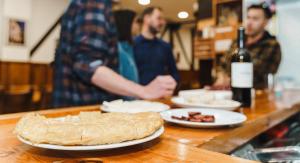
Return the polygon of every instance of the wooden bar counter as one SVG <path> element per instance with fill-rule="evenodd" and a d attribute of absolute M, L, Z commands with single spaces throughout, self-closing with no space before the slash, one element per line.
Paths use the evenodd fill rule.
<path fill-rule="evenodd" d="M 275 100 L 273 94 L 263 93 L 257 93 L 253 107 L 249 108 L 241 108 L 236 110 L 245 114 L 248 119 L 243 125 L 232 127 L 212 129 L 200 129 L 186 128 L 171 124 L 165 124 L 165 132 L 160 138 L 143 144 L 117 149 L 104 151 L 82 152 L 57 151 L 35 148 L 24 144 L 19 141 L 13 133 L 16 122 L 26 113 L 9 114 L 0 116 L 0 162 L 223 162 L 253 162 L 227 155 L 238 147 L 246 143 L 256 136 L 282 122 L 292 116 L 300 112 L 300 105 L 296 104 L 300 101 L 300 91 L 289 91 L 284 93 L 282 98 Z M 38 111 L 42 114 L 52 117 L 62 116 L 70 114 L 77 114 L 81 111 L 88 111 L 99 110 L 99 106 L 87 106 L 83 107 L 78 107 Z M 164 103 L 171 104 L 169 100 L 163 100 Z"/>

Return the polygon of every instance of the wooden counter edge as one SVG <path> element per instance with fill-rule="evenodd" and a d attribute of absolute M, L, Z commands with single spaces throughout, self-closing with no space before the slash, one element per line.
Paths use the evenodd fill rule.
<path fill-rule="evenodd" d="M 207 150 L 216 152 L 220 153 L 229 154 L 239 147 L 245 144 L 255 137 L 269 129 L 277 125 L 291 117 L 296 114 L 300 112 L 300 103 L 299 103 L 295 105 L 294 105 L 289 109 L 283 109 L 277 112 L 275 112 L 265 117 L 260 118 L 254 121 L 243 124 L 243 126 L 235 129 L 234 130 L 216 137 L 211 140 L 210 141 L 198 146 L 199 147 Z"/>

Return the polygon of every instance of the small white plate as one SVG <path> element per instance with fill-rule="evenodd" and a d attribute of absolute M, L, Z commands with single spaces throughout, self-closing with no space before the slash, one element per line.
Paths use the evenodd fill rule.
<path fill-rule="evenodd" d="M 119 100 L 115 100 L 115 101 L 108 102 L 104 101 L 101 107 L 101 111 L 108 112 L 112 112 L 131 113 L 150 112 L 159 112 L 164 111 L 170 109 L 170 106 L 167 105 L 159 102 L 146 101 L 142 100 L 128 101 Z"/>
<path fill-rule="evenodd" d="M 214 90 L 198 89 L 195 89 L 191 90 L 185 90 L 179 91 L 178 95 L 180 96 L 178 97 L 185 97 L 190 96 L 201 95 L 209 93 L 209 94 L 213 94 L 215 99 L 218 100 L 231 100 L 232 98 L 232 91 L 228 90 Z"/>
<path fill-rule="evenodd" d="M 211 128 L 228 126 L 232 126 L 241 124 L 247 120 L 246 116 L 240 113 L 229 111 L 213 109 L 208 109 L 202 108 L 204 109 L 196 108 L 187 108 L 183 109 L 174 109 L 166 111 L 160 113 L 162 117 L 165 121 L 169 122 L 188 127 L 201 128 Z M 179 120 L 171 118 L 171 116 L 177 116 L 179 117 L 184 116 L 188 116 L 188 112 L 200 112 L 204 115 L 211 115 L 215 116 L 215 122 L 210 123 L 210 122 L 203 123 L 201 122 L 192 122 L 181 120 Z"/>
<path fill-rule="evenodd" d="M 171 99 L 172 103 L 173 103 L 181 107 L 189 107 L 206 108 L 211 108 L 216 109 L 227 110 L 231 111 L 236 109 L 241 106 L 241 103 L 236 101 L 230 100 L 218 100 L 219 103 L 218 104 L 214 104 L 198 103 L 193 103 L 186 100 L 182 97 L 174 97 Z"/>
<path fill-rule="evenodd" d="M 104 150 L 113 149 L 130 146 L 144 143 L 155 139 L 162 135 L 164 131 L 164 127 L 162 126 L 161 128 L 151 135 L 142 139 L 135 140 L 118 143 L 112 144 L 99 145 L 87 146 L 64 146 L 60 145 L 44 144 L 35 144 L 27 140 L 26 140 L 20 136 L 17 136 L 18 139 L 22 142 L 31 146 L 32 146 L 40 148 L 57 150 L 76 151 L 83 151 L 100 150 Z"/>

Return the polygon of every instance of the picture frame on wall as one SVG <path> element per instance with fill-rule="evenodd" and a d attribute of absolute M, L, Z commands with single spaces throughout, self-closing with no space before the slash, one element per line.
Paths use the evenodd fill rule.
<path fill-rule="evenodd" d="M 243 1 L 236 0 L 234 1 L 230 1 L 226 3 L 221 3 L 217 4 L 217 16 L 216 18 L 217 26 L 221 27 L 228 26 L 238 26 L 239 23 L 242 23 L 243 16 L 243 11 L 242 4 L 243 6 Z"/>
<path fill-rule="evenodd" d="M 23 20 L 16 19 L 10 18 L 9 17 L 8 23 L 7 40 L 9 45 L 25 45 L 25 40 L 26 22 Z"/>

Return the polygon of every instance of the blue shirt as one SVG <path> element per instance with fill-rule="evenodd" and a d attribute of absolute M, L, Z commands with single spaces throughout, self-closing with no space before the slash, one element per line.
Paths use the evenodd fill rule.
<path fill-rule="evenodd" d="M 134 81 L 132 82 L 138 83 L 138 73 L 136 65 L 133 54 L 133 47 L 127 42 L 123 41 L 118 43 L 119 59 L 119 73 L 124 77 L 129 80 Z"/>
<path fill-rule="evenodd" d="M 125 78 L 136 83 L 138 83 L 138 73 L 133 53 L 133 49 L 132 45 L 125 41 L 120 41 L 122 42 L 118 42 L 119 61 L 119 73 Z M 136 98 L 124 96 L 123 99 L 126 100 L 133 100 Z"/>
<path fill-rule="evenodd" d="M 145 85 L 149 83 L 159 75 L 171 75 L 178 83 L 179 79 L 179 76 L 172 50 L 171 45 L 160 39 L 156 38 L 155 38 L 151 40 L 145 38 L 141 35 L 140 35 L 135 38 L 134 43 L 134 51 L 135 59 L 137 67 L 139 74 L 139 80 L 140 84 Z"/>

